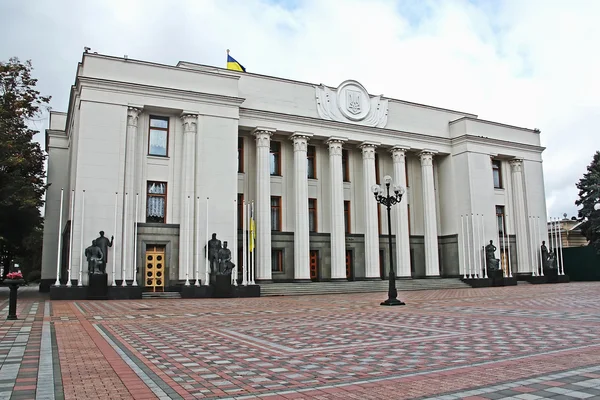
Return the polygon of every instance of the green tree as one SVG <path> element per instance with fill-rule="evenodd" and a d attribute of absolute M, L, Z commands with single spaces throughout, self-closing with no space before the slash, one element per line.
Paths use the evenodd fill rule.
<path fill-rule="evenodd" d="M 581 226 L 582 233 L 596 248 L 600 255 L 600 210 L 595 210 L 595 205 L 600 203 L 600 151 L 596 151 L 591 164 L 587 167 L 587 171 L 576 185 L 579 190 L 579 199 L 574 203 L 578 206 L 582 206 L 579 212 L 579 218 L 584 221 Z"/>
<path fill-rule="evenodd" d="M 7 62 L 0 62 L 0 256 L 3 267 L 3 277 L 7 274 L 11 263 L 15 258 L 29 257 L 28 252 L 37 247 L 32 245 L 31 238 L 40 237 L 33 234 L 41 228 L 43 220 L 40 214 L 40 208 L 43 204 L 43 196 L 46 189 L 44 165 L 45 155 L 38 143 L 31 140 L 38 131 L 31 129 L 28 125 L 46 109 L 50 100 L 50 96 L 42 96 L 36 88 L 37 79 L 31 78 L 32 66 L 30 61 L 21 63 L 18 58 L 12 58 Z"/>

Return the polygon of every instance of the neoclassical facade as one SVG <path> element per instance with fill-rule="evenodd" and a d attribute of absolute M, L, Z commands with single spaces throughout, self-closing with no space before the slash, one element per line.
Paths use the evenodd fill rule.
<path fill-rule="evenodd" d="M 116 240 L 108 255 L 109 283 L 169 288 L 206 281 L 206 255 L 203 247 L 213 232 L 230 246 L 236 265 L 248 264 L 242 252 L 247 203 L 253 205 L 256 224 L 255 278 L 257 282 L 381 279 L 387 276 L 391 256 L 399 278 L 474 276 L 482 268 L 483 247 L 492 239 L 506 273 L 531 274 L 539 242 L 547 237 L 544 185 L 539 131 L 482 120 L 472 114 L 370 95 L 360 83 L 347 79 L 336 88 L 183 62 L 170 66 L 85 52 L 77 70 L 67 113 L 52 112 L 47 132 L 48 178 L 42 277 L 45 282 L 65 281 L 86 285 L 87 265 L 82 254 L 101 229 Z M 391 209 L 392 252 L 388 252 L 388 212 L 373 198 L 372 185 L 382 184 L 386 174 L 406 190 L 401 202 Z"/>

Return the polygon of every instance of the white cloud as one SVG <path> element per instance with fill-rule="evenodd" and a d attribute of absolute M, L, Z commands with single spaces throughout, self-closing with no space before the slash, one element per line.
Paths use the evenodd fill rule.
<path fill-rule="evenodd" d="M 346 0 L 288 0 L 276 1 L 244 0 L 161 1 L 157 0 L 57 1 L 32 0 L 0 4 L 0 15 L 8 16 L 5 31 L 20 32 L 0 45 L 0 60 L 15 55 L 33 61 L 42 91 L 54 95 L 52 104 L 55 109 L 65 109 L 76 66 L 85 45 L 101 53 L 173 64 L 180 60 L 223 66 L 225 62 L 225 48 L 230 48 L 234 57 L 253 72 L 333 85 L 349 78 L 358 79 L 372 93 L 474 113 L 482 118 L 542 130 L 542 142 L 548 149 L 544 152 L 546 191 L 550 215 L 575 214 L 576 183 L 600 143 L 595 137 L 600 121 L 600 79 L 594 79 L 600 67 L 600 26 L 595 19 L 600 13 L 600 1 L 507 0 L 503 1 L 431 0 L 422 1 Z"/>

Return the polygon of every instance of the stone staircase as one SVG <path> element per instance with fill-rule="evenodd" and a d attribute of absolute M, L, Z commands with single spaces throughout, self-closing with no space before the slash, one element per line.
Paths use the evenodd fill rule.
<path fill-rule="evenodd" d="M 178 292 L 145 292 L 143 293 L 142 294 L 142 299 L 180 299 L 181 297 L 180 293 Z"/>
<path fill-rule="evenodd" d="M 261 296 L 307 295 L 316 295 L 350 293 L 387 292 L 388 288 L 388 281 L 384 280 L 377 280 L 373 281 L 351 281 L 329 282 L 293 283 L 276 283 L 260 284 Z M 447 289 L 470 288 L 470 286 L 457 278 L 431 278 L 427 279 L 414 279 L 396 280 L 396 287 L 398 291 L 438 289 Z"/>

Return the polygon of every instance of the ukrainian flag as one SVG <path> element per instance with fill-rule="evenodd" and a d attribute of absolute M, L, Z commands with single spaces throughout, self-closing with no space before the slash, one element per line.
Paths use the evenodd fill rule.
<path fill-rule="evenodd" d="M 246 72 L 246 71 L 245 67 L 244 67 L 232 57 L 231 57 L 228 52 L 227 57 L 227 69 L 232 70 L 240 71 L 242 72 Z"/>

